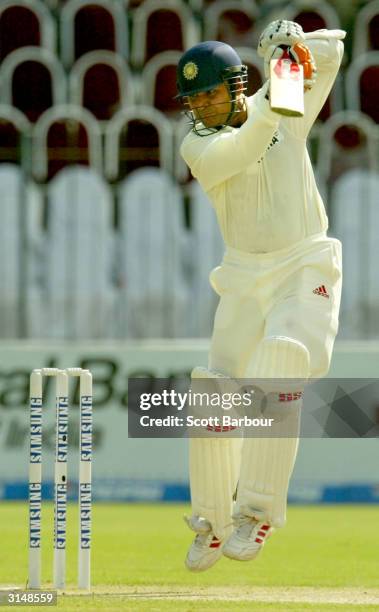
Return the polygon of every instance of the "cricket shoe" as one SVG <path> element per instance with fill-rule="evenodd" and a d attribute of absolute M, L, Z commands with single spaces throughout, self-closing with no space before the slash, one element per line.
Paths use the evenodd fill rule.
<path fill-rule="evenodd" d="M 263 518 L 263 514 L 248 507 L 242 507 L 240 513 L 233 516 L 233 522 L 235 526 L 233 533 L 226 542 L 223 548 L 223 555 L 229 558 L 242 561 L 246 561 L 255 559 L 274 530 Z"/>
<path fill-rule="evenodd" d="M 205 571 L 214 565 L 222 557 L 222 541 L 215 536 L 212 530 L 211 523 L 203 517 L 196 516 L 189 517 L 184 517 L 185 521 L 190 528 L 197 533 L 195 538 L 189 549 L 186 557 L 185 564 L 188 570 L 195 572 Z"/>

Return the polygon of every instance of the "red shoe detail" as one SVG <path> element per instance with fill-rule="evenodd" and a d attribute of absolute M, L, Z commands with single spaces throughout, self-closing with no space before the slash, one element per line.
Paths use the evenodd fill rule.
<path fill-rule="evenodd" d="M 219 540 L 214 536 L 211 543 L 210 543 L 209 547 L 212 548 L 217 548 L 221 545 L 221 541 Z"/>

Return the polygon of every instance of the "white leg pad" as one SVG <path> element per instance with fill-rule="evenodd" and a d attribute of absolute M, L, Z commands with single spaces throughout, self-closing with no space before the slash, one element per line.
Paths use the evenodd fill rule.
<path fill-rule="evenodd" d="M 236 513 L 248 514 L 255 510 L 273 527 L 281 527 L 285 525 L 288 486 L 295 462 L 298 446 L 298 432 L 302 399 L 294 392 L 303 391 L 309 372 L 309 352 L 301 342 L 285 337 L 268 337 L 263 340 L 248 376 L 254 379 L 269 379 L 262 386 L 268 400 L 265 414 L 274 416 L 282 413 L 285 418 L 286 431 L 297 432 L 291 437 L 246 438 L 243 445 L 236 508 Z M 294 394 L 294 401 L 279 401 L 279 393 Z M 277 424 L 278 429 L 274 430 L 280 432 L 281 423 Z M 279 381 L 270 379 L 285 379 Z"/>
<path fill-rule="evenodd" d="M 189 445 L 190 485 L 191 490 L 192 514 L 204 518 L 210 521 L 214 535 L 221 540 L 231 534 L 231 518 L 233 511 L 233 497 L 237 484 L 240 466 L 242 438 L 229 438 L 225 439 L 215 438 L 190 438 Z"/>
<path fill-rule="evenodd" d="M 233 508 L 233 496 L 236 489 L 239 473 L 241 457 L 242 438 L 221 437 L 215 432 L 214 436 L 210 433 L 212 437 L 196 438 L 189 438 L 189 465 L 192 511 L 193 516 L 201 517 L 208 520 L 216 537 L 223 540 L 230 534 Z M 192 378 L 216 378 L 221 385 L 224 379 L 230 391 L 231 379 L 224 377 L 216 372 L 196 367 L 192 374 Z"/>

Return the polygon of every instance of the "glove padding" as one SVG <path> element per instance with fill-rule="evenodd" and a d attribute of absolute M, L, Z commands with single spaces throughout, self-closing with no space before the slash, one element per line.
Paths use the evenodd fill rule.
<path fill-rule="evenodd" d="M 303 66 L 304 86 L 304 90 L 310 90 L 314 85 L 316 80 L 317 70 L 312 53 L 308 47 L 305 44 L 299 43 L 291 47 L 289 47 L 282 45 L 274 48 L 271 55 L 267 56 L 267 63 L 265 60 L 265 74 L 268 79 L 269 77 L 269 67 L 271 59 L 278 59 L 288 57 L 297 63 Z"/>
<path fill-rule="evenodd" d="M 281 45 L 292 46 L 298 43 L 303 43 L 305 40 L 305 35 L 301 26 L 301 25 L 295 22 L 284 20 L 277 20 L 272 22 L 265 28 L 260 37 L 257 51 L 259 56 L 263 57 L 266 60 L 267 53 L 269 53 L 271 47 L 271 55 L 274 48 Z"/>
<path fill-rule="evenodd" d="M 291 47 L 289 51 L 289 55 L 299 64 L 303 66 L 304 84 L 304 90 L 310 90 L 315 83 L 317 74 L 317 70 L 314 58 L 308 46 L 302 43 L 298 43 Z"/>

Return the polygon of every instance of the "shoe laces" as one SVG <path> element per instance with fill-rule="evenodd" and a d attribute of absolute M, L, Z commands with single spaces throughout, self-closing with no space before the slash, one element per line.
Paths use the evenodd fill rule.
<path fill-rule="evenodd" d="M 244 539 L 250 538 L 252 531 L 258 523 L 258 521 L 252 517 L 242 514 L 238 514 L 233 516 L 233 522 L 235 529 L 236 534 Z"/>
<path fill-rule="evenodd" d="M 262 543 L 263 540 L 271 531 L 269 524 L 265 521 L 263 513 L 248 506 L 241 506 L 241 512 L 232 516 L 236 534 L 242 538 L 247 539 L 251 537 L 254 529 L 256 529 L 260 537 L 256 539 L 257 543 Z M 260 531 L 260 530 L 262 530 L 262 535 Z"/>

